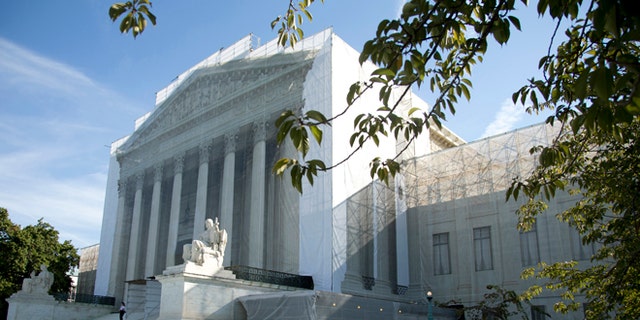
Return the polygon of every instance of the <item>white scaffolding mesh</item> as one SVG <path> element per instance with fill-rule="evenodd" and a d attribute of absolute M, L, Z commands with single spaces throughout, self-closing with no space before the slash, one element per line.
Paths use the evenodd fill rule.
<path fill-rule="evenodd" d="M 499 222 L 499 214 L 514 210 L 516 204 L 504 204 L 504 192 L 510 185 L 515 177 L 524 177 L 531 173 L 537 162 L 537 154 L 530 154 L 531 147 L 539 145 L 549 145 L 557 134 L 558 129 L 542 124 L 528 127 L 403 161 L 402 188 L 374 182 L 345 201 L 347 238 L 345 279 L 342 285 L 343 292 L 373 295 L 391 291 L 399 295 L 406 289 L 406 297 L 397 297 L 401 299 L 417 299 L 434 284 L 431 254 L 431 236 L 438 232 L 452 231 L 451 244 L 460 243 L 458 254 L 464 257 L 472 256 L 472 252 L 466 253 L 468 239 L 466 239 L 471 224 L 467 221 L 471 215 L 495 217 L 495 225 L 505 226 L 511 222 Z M 466 286 L 474 275 L 450 278 L 454 281 L 436 284 L 454 290 L 459 285 Z M 407 216 L 401 221 L 397 205 L 400 201 L 407 207 Z M 464 263 L 459 263 L 455 273 L 469 275 Z M 486 281 L 499 283 L 498 278 L 487 277 Z M 408 250 L 405 258 L 402 250 Z M 513 276 L 509 273 L 505 278 Z"/>
<path fill-rule="evenodd" d="M 515 177 L 528 175 L 534 169 L 537 159 L 537 154 L 532 155 L 529 151 L 534 145 L 548 145 L 558 132 L 550 126 L 542 125 L 535 125 L 504 134 L 472 142 L 455 148 L 447 149 L 408 161 L 405 172 L 407 182 L 408 206 L 415 207 L 439 203 L 481 195 L 488 194 L 507 189 Z"/>

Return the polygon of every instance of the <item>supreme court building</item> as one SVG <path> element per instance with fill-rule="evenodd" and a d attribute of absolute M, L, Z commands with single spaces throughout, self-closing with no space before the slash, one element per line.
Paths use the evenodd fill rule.
<path fill-rule="evenodd" d="M 576 236 L 552 217 L 560 209 L 570 205 L 571 197 L 560 195 L 532 233 L 520 234 L 515 227 L 515 203 L 504 203 L 504 191 L 514 175 L 530 173 L 536 161 L 527 151 L 533 144 L 548 144 L 555 129 L 540 125 L 468 144 L 448 129 L 434 126 L 408 147 L 402 158 L 403 171 L 389 187 L 371 180 L 368 163 L 373 157 L 390 158 L 406 145 L 403 141 L 382 140 L 379 147 L 367 145 L 347 162 L 326 173 L 320 173 L 312 186 L 303 182 L 304 194 L 298 194 L 287 179 L 274 176 L 270 170 L 278 158 L 296 155 L 290 144 L 277 147 L 274 120 L 285 110 L 318 110 L 330 118 L 344 111 L 348 86 L 357 81 L 367 81 L 375 67 L 372 63 L 358 64 L 358 53 L 329 29 L 299 42 L 294 48 L 281 48 L 275 40 L 260 46 L 251 35 L 216 53 L 180 75 L 168 87 L 158 92 L 154 109 L 136 122 L 134 132 L 112 144 L 95 294 L 113 296 L 119 301 L 125 297 L 126 284 L 152 278 L 167 268 L 182 263 L 182 245 L 192 242 L 204 229 L 204 220 L 217 217 L 228 235 L 224 266 L 246 266 L 313 277 L 314 290 L 411 303 L 423 301 L 426 290 L 433 291 L 437 300 L 468 304 L 480 301 L 488 283 L 516 290 L 527 286 L 518 280 L 521 268 L 543 261 L 588 257 Z M 379 104 L 377 91 L 372 90 L 325 130 L 321 147 L 313 142 L 308 158 L 321 158 L 329 166 L 345 158 L 353 149 L 349 144 L 354 116 Z M 416 107 L 428 110 L 427 104 L 411 93 L 403 98 L 400 111 Z M 549 295 L 538 302 L 550 311 L 553 297 Z"/>

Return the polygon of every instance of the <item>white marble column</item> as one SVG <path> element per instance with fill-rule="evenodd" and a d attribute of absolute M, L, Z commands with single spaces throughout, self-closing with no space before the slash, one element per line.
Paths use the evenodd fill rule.
<path fill-rule="evenodd" d="M 127 182 L 126 178 L 118 180 L 118 202 L 116 224 L 112 253 L 112 259 L 110 267 L 110 280 L 108 286 L 108 296 L 121 296 L 124 282 L 120 270 L 122 270 L 120 266 L 123 262 L 121 249 L 122 243 L 122 239 L 124 232 L 123 227 Z"/>
<path fill-rule="evenodd" d="M 266 126 L 265 122 L 255 122 L 253 126 L 254 141 L 252 167 L 251 188 L 251 204 L 249 224 L 250 235 L 249 242 L 249 265 L 253 267 L 263 268 L 264 246 L 264 223 L 265 201 L 265 168 L 266 148 L 265 135 Z"/>
<path fill-rule="evenodd" d="M 375 196 L 373 200 L 375 204 L 374 221 L 375 230 L 374 235 L 375 250 L 374 255 L 374 265 L 375 283 L 374 292 L 378 292 L 382 294 L 388 294 L 391 292 L 390 273 L 390 264 L 396 261 L 391 261 L 390 232 L 389 228 L 391 216 L 387 201 L 388 198 L 387 189 L 383 184 L 379 183 L 374 185 L 374 189 L 376 189 Z"/>
<path fill-rule="evenodd" d="M 275 177 L 280 183 L 279 188 L 280 194 L 277 214 L 281 223 L 275 228 L 280 235 L 281 243 L 279 253 L 281 259 L 276 270 L 291 273 L 296 273 L 299 271 L 300 249 L 300 230 L 299 199 L 299 195 L 295 188 L 292 187 L 292 182 L 290 174 L 285 174 L 280 177 Z M 297 151 L 292 143 L 286 142 L 281 145 L 280 149 L 282 153 L 280 157 L 296 158 Z"/>
<path fill-rule="evenodd" d="M 174 158 L 174 176 L 172 193 L 170 214 L 169 227 L 167 242 L 166 267 L 168 267 L 176 265 L 175 256 L 178 238 L 178 234 L 180 213 L 182 188 L 182 176 L 184 165 L 184 155 L 179 155 Z"/>
<path fill-rule="evenodd" d="M 198 239 L 200 235 L 204 230 L 206 215 L 208 183 L 209 161 L 209 157 L 211 146 L 210 141 L 200 144 L 200 164 L 198 174 L 196 197 L 196 201 L 193 232 L 193 239 Z"/>
<path fill-rule="evenodd" d="M 134 198 L 133 215 L 131 223 L 131 229 L 130 234 L 126 276 L 126 280 L 136 280 L 137 275 L 136 272 L 136 268 L 142 260 L 138 256 L 138 248 L 140 233 L 140 225 L 142 206 L 142 192 L 144 180 L 144 171 L 136 175 L 136 189 Z"/>
<path fill-rule="evenodd" d="M 157 163 L 154 168 L 154 184 L 152 193 L 151 208 L 148 230 L 147 247 L 145 269 L 144 277 L 156 276 L 157 270 L 155 270 L 157 249 L 159 229 L 160 203 L 160 199 L 163 173 L 162 163 Z"/>
<path fill-rule="evenodd" d="M 372 213 L 372 245 L 373 249 L 372 256 L 373 256 L 372 263 L 372 274 L 373 278 L 378 279 L 378 253 L 379 231 L 379 225 L 378 227 L 379 219 L 378 217 L 379 213 L 378 203 L 379 191 L 375 180 L 372 184 L 372 206 L 373 204 Z"/>
<path fill-rule="evenodd" d="M 410 282 L 409 277 L 410 272 L 409 265 L 409 245 L 407 219 L 407 208 L 406 189 L 404 176 L 401 172 L 395 175 L 395 194 L 396 232 L 396 269 L 397 285 L 401 286 L 408 287 Z"/>
<path fill-rule="evenodd" d="M 223 263 L 224 266 L 229 266 L 231 262 L 231 254 L 232 246 L 238 246 L 233 244 L 233 212 L 235 168 L 235 153 L 237 141 L 237 131 L 233 131 L 225 134 L 225 153 L 221 193 L 220 216 L 220 220 L 221 227 L 227 231 L 228 239 L 231 245 L 226 246 Z"/>

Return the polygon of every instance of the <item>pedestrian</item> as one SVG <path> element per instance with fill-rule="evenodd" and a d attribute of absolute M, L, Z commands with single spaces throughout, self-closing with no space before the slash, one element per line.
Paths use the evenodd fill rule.
<path fill-rule="evenodd" d="M 124 320 L 124 317 L 126 313 L 126 307 L 124 301 L 122 301 L 121 304 L 119 311 L 119 318 L 120 320 Z"/>

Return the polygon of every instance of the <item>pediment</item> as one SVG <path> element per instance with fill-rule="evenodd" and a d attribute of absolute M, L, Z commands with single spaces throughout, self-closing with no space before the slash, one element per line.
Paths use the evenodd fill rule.
<path fill-rule="evenodd" d="M 119 150 L 121 154 L 129 152 L 157 139 L 161 139 L 162 135 L 170 132 L 176 134 L 183 130 L 189 130 L 189 122 L 202 121 L 202 115 L 220 114 L 233 107 L 233 101 L 247 95 L 261 95 L 263 101 L 276 98 L 277 91 L 264 89 L 277 82 L 283 77 L 302 68 L 309 69 L 313 59 L 313 52 L 298 52 L 286 54 L 280 54 L 265 58 L 235 60 L 221 65 L 204 68 L 195 71 L 161 104 L 154 111 Z"/>

